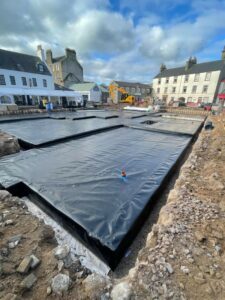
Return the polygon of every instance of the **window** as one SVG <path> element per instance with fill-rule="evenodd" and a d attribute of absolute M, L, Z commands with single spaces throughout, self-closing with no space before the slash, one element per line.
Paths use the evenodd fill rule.
<path fill-rule="evenodd" d="M 145 93 L 145 89 L 143 87 L 142 89 L 142 93 Z"/>
<path fill-rule="evenodd" d="M 160 93 L 160 88 L 157 88 L 157 93 Z"/>
<path fill-rule="evenodd" d="M 47 80 L 45 79 L 43 79 L 43 87 L 47 87 Z"/>
<path fill-rule="evenodd" d="M 135 93 L 135 88 L 133 86 L 131 89 L 132 93 Z"/>
<path fill-rule="evenodd" d="M 203 93 L 207 93 L 208 89 L 208 86 L 207 85 L 203 86 L 202 94 Z"/>
<path fill-rule="evenodd" d="M 15 76 L 10 76 L 10 81 L 11 85 L 16 85 L 16 83 Z"/>
<path fill-rule="evenodd" d="M 187 100 L 187 102 L 192 102 L 192 97 L 188 97 Z"/>
<path fill-rule="evenodd" d="M 172 93 L 175 93 L 176 91 L 176 87 L 173 87 L 172 89 Z"/>
<path fill-rule="evenodd" d="M 35 86 L 37 86 L 37 82 L 36 78 L 32 78 L 33 86 L 37 87 Z"/>
<path fill-rule="evenodd" d="M 195 84 L 192 88 L 192 93 L 196 93 L 197 89 L 197 86 Z"/>
<path fill-rule="evenodd" d="M 185 75 L 185 77 L 184 82 L 188 82 L 189 76 L 190 75 Z"/>
<path fill-rule="evenodd" d="M 203 102 L 207 103 L 209 101 L 209 97 L 204 97 L 203 100 Z"/>
<path fill-rule="evenodd" d="M 139 92 L 141 91 L 139 87 L 137 87 L 137 93 L 141 93 Z"/>
<path fill-rule="evenodd" d="M 186 93 L 187 91 L 187 86 L 184 86 L 183 89 L 183 93 Z"/>
<path fill-rule="evenodd" d="M 198 99 L 198 103 L 201 103 L 202 101 L 202 97 L 199 97 Z"/>
<path fill-rule="evenodd" d="M 166 84 L 169 83 L 169 77 L 167 77 L 166 80 Z"/>
<path fill-rule="evenodd" d="M 209 81 L 211 77 L 211 73 L 209 73 L 211 72 L 207 73 L 206 72 L 205 81 Z"/>
<path fill-rule="evenodd" d="M 6 85 L 6 83 L 4 75 L 0 75 L 0 85 Z"/>
<path fill-rule="evenodd" d="M 44 67 L 41 63 L 40 65 L 39 63 L 38 68 L 40 72 L 44 72 Z"/>
<path fill-rule="evenodd" d="M 22 78 L 22 82 L 23 86 L 27 86 L 27 82 L 26 77 L 22 77 L 21 80 Z"/>
<path fill-rule="evenodd" d="M 149 93 L 150 91 L 150 89 L 146 89 L 146 92 Z"/>
<path fill-rule="evenodd" d="M 168 88 L 166 86 L 164 89 L 164 90 L 165 95 L 168 91 Z"/>
<path fill-rule="evenodd" d="M 161 78 L 158 79 L 158 84 L 161 84 Z"/>
<path fill-rule="evenodd" d="M 174 77 L 173 83 L 177 83 L 177 81 L 178 77 L 176 77 L 178 76 Z"/>
<path fill-rule="evenodd" d="M 194 81 L 197 82 L 199 81 L 200 74 L 195 74 Z"/>

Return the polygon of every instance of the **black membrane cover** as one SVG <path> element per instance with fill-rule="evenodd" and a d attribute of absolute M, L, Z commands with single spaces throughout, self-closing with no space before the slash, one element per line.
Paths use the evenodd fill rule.
<path fill-rule="evenodd" d="M 140 228 L 146 216 L 147 211 L 166 178 L 189 143 L 192 138 L 187 136 L 179 136 L 134 129 L 125 127 L 121 128 L 42 149 L 33 149 L 0 159 L 0 184 L 6 188 L 13 187 L 18 189 L 22 192 L 28 187 L 37 193 L 40 197 L 38 204 L 51 215 L 61 217 L 62 223 L 67 227 L 96 254 L 113 268 L 117 265 L 120 259 Z M 121 177 L 122 169 L 128 174 L 126 178 Z"/>

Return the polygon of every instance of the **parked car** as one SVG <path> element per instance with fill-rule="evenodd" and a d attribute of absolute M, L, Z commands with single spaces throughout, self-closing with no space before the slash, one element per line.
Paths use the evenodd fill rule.
<path fill-rule="evenodd" d="M 204 108 L 204 110 L 209 111 L 213 110 L 212 109 L 212 103 L 205 103 Z"/>

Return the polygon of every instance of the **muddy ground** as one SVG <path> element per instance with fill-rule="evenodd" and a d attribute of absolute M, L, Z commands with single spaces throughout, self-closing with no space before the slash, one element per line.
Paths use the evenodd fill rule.
<path fill-rule="evenodd" d="M 143 234 L 139 236 L 140 246 L 131 247 L 132 253 L 124 259 L 115 274 L 107 278 L 94 274 L 80 265 L 79 260 L 71 261 L 68 248 L 54 250 L 57 246 L 53 230 L 28 212 L 26 207 L 20 199 L 11 196 L 6 192 L 0 191 L 0 299 L 102 299 L 221 299 L 225 299 L 225 196 L 225 174 L 224 170 L 225 152 L 225 115 L 212 117 L 215 128 L 211 132 L 203 130 L 193 148 L 192 152 L 182 167 L 174 187 L 172 182 L 162 198 L 161 203 L 167 203 L 161 210 L 158 218 L 160 206 L 156 209 L 154 220 L 156 224 L 152 227 L 152 220 L 146 223 Z M 141 248 L 139 254 L 134 252 Z M 35 265 L 36 259 L 40 261 Z"/>

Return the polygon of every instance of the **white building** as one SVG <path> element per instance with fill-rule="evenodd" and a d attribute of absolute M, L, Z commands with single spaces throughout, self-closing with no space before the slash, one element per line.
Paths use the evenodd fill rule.
<path fill-rule="evenodd" d="M 225 47 L 222 53 L 222 59 L 220 60 L 202 63 L 197 63 L 197 58 L 191 58 L 187 61 L 185 66 L 171 69 L 167 69 L 165 65 L 161 65 L 160 72 L 153 80 L 153 94 L 154 98 L 158 98 L 167 102 L 168 103 L 172 101 L 179 101 L 181 100 L 192 105 L 196 105 L 202 102 L 208 103 L 215 102 L 218 98 L 218 94 L 221 81 L 225 78 Z"/>
<path fill-rule="evenodd" d="M 59 104 L 60 104 L 63 97 L 68 97 L 75 98 L 79 95 L 73 91 L 55 90 L 53 77 L 46 64 L 43 50 L 42 50 L 41 46 L 38 46 L 37 56 L 29 55 L 0 49 L 0 103 L 3 104 L 15 103 L 19 105 L 38 105 L 42 98 L 49 98 L 57 99 Z"/>
<path fill-rule="evenodd" d="M 83 98 L 83 101 L 87 103 L 88 102 L 100 103 L 101 101 L 102 94 L 101 90 L 97 84 L 92 82 L 88 82 L 90 83 L 83 83 L 73 84 L 69 86 L 69 88 L 81 94 Z"/>

